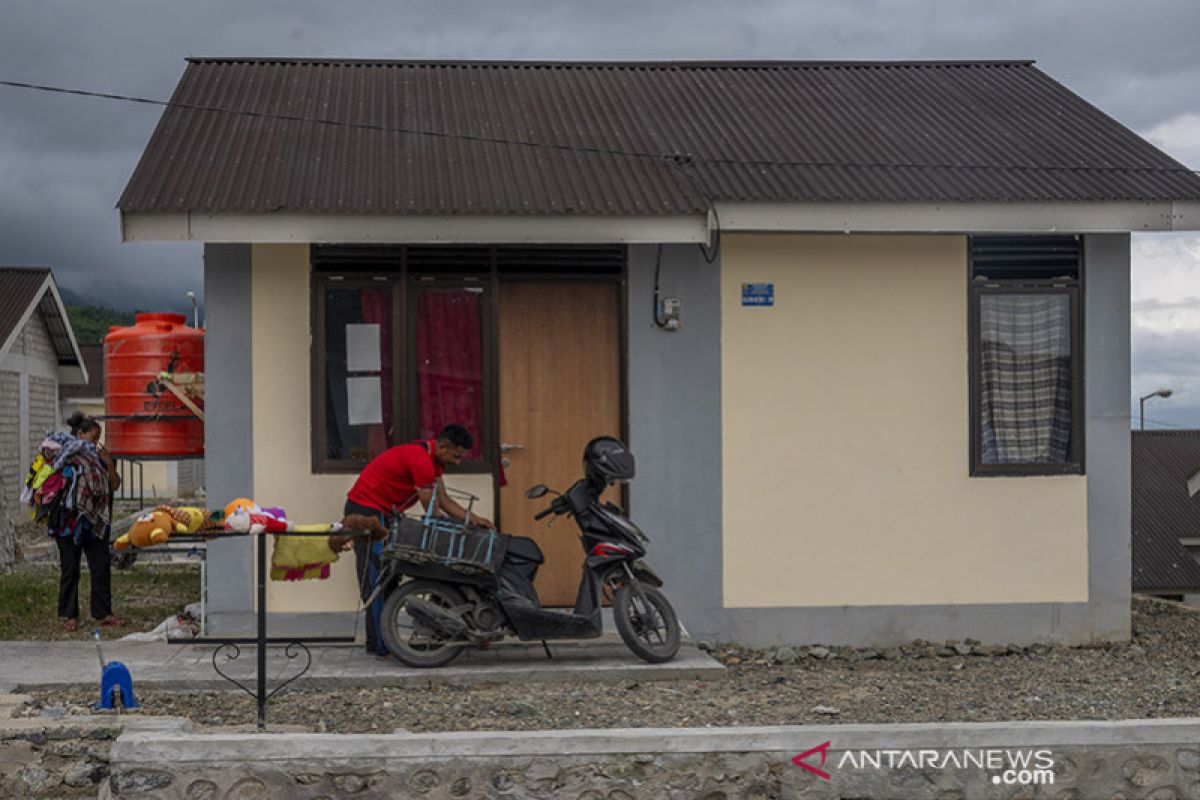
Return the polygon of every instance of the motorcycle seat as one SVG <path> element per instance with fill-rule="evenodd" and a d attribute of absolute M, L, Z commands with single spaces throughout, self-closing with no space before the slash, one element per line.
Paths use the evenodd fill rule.
<path fill-rule="evenodd" d="M 510 536 L 505 556 L 506 560 L 518 563 L 522 562 L 540 564 L 544 563 L 544 556 L 540 548 L 532 538 L 519 536 Z"/>

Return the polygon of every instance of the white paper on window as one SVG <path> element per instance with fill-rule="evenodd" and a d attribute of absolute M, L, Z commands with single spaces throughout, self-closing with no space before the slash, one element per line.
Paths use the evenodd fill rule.
<path fill-rule="evenodd" d="M 349 425 L 370 425 L 382 423 L 382 405 L 381 380 L 378 375 L 368 377 L 351 377 L 346 379 L 347 395 L 347 413 Z"/>
<path fill-rule="evenodd" d="M 380 324 L 346 324 L 346 335 L 347 371 L 352 372 L 381 372 Z"/>

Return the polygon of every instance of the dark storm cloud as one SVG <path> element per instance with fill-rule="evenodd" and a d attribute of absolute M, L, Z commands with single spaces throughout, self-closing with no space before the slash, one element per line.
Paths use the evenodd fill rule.
<path fill-rule="evenodd" d="M 0 77 L 167 98 L 180 75 L 186 55 L 241 55 L 544 59 L 1037 58 L 1044 70 L 1127 124 L 1142 131 L 1199 109 L 1200 53 L 1194 38 L 1200 27 L 1200 2 L 1046 2 L 1015 4 L 954 0 L 886 2 L 707 1 L 518 2 L 314 2 L 310 0 L 182 2 L 6 2 L 0 15 Z M 193 245 L 121 245 L 114 204 L 161 112 L 155 108 L 0 88 L 0 262 L 52 265 L 64 285 L 120 307 L 151 304 L 159 297 L 176 297 L 201 283 L 200 249 Z"/>

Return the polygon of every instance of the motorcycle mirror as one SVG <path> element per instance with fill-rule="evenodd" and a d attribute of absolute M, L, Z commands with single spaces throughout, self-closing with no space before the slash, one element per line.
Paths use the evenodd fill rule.
<path fill-rule="evenodd" d="M 525 491 L 525 496 L 529 499 L 536 499 L 544 496 L 549 492 L 549 488 L 543 484 L 536 484 Z"/>

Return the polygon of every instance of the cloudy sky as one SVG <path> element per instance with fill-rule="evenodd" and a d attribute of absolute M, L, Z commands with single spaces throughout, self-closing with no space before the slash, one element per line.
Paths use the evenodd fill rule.
<path fill-rule="evenodd" d="M 1043 0 L 1021 3 L 968 0 L 740 0 L 591 0 L 471 0 L 368 0 L 213 0 L 182 2 L 163 0 L 5 0 L 0 9 L 0 78 L 159 98 L 169 97 L 188 55 L 568 59 L 711 59 L 1034 58 L 1046 72 L 1192 167 L 1200 169 L 1200 5 L 1196 0 Z M 0 264 L 52 265 L 63 287 L 121 308 L 178 305 L 187 289 L 201 289 L 200 248 L 193 245 L 121 245 L 114 205 L 159 115 L 158 108 L 0 88 Z M 1143 394 L 1165 384 L 1176 390 L 1171 400 L 1152 400 L 1147 415 L 1155 426 L 1200 426 L 1200 235 L 1135 236 L 1133 258 L 1134 392 Z"/>

